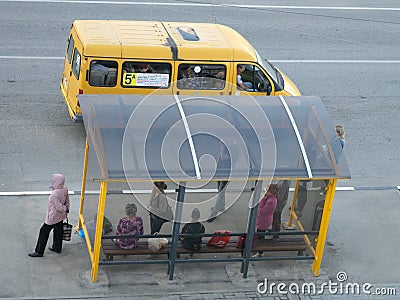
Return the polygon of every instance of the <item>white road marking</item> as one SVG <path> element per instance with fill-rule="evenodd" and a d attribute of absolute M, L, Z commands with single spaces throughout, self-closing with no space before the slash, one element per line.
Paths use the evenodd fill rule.
<path fill-rule="evenodd" d="M 26 60 L 64 60 L 64 57 L 60 57 L 42 56 L 0 56 L 0 59 L 9 59 Z"/>
<path fill-rule="evenodd" d="M 104 1 L 82 0 L 71 1 L 69 0 L 0 0 L 0 2 L 20 2 L 43 3 L 53 3 L 76 4 L 90 4 L 123 5 L 130 5 L 153 6 L 178 6 L 201 7 L 222 7 L 245 8 L 274 9 L 304 10 L 337 10 L 370 11 L 400 11 L 400 7 L 368 7 L 324 6 L 301 6 L 279 5 L 257 5 L 237 4 L 223 3 L 219 4 L 205 3 L 183 2 L 153 2 L 131 1 Z"/>
<path fill-rule="evenodd" d="M 353 187 L 336 187 L 336 191 L 353 191 L 356 189 Z"/>
<path fill-rule="evenodd" d="M 278 6 L 268 5 L 244 5 L 226 4 L 231 7 L 250 8 L 284 9 L 288 9 L 305 10 L 309 9 L 310 10 L 364 10 L 371 11 L 369 10 L 384 11 L 400 11 L 400 8 L 394 7 L 357 7 L 335 6 L 288 6 L 282 5 Z"/>
<path fill-rule="evenodd" d="M 400 63 L 400 60 L 268 60 L 275 63 L 326 63 L 351 64 L 396 64 Z"/>

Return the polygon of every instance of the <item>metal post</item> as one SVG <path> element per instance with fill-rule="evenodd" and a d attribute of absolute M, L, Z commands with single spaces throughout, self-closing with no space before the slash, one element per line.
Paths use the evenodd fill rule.
<path fill-rule="evenodd" d="M 294 192 L 292 200 L 292 203 L 290 208 L 290 212 L 289 219 L 287 223 L 287 227 L 289 228 L 293 228 L 293 214 L 295 209 L 297 196 L 298 193 L 299 183 L 301 181 L 297 180 L 296 179 L 296 183 L 294 188 Z"/>
<path fill-rule="evenodd" d="M 262 181 L 256 181 L 252 199 L 251 204 L 249 215 L 247 228 L 247 232 L 245 246 L 243 253 L 243 259 L 242 263 L 241 270 L 243 274 L 243 278 L 247 278 L 248 273 L 248 269 L 250 261 L 251 252 L 255 229 L 256 224 L 256 220 L 258 209 L 258 204 L 260 197 L 261 193 Z"/>
<path fill-rule="evenodd" d="M 87 168 L 88 163 L 89 149 L 88 138 L 86 138 L 86 142 L 84 158 L 84 162 L 83 171 L 81 188 L 80 205 L 78 223 L 78 227 L 79 229 L 82 228 L 82 223 L 81 216 L 83 219 L 83 213 L 84 201 L 86 184 Z"/>
<path fill-rule="evenodd" d="M 168 269 L 169 279 L 169 280 L 173 280 L 174 270 L 176 260 L 177 250 L 177 246 L 179 242 L 180 224 L 182 215 L 184 199 L 185 195 L 185 188 L 186 182 L 183 182 L 179 184 L 179 186 L 175 211 L 174 221 L 173 228 L 171 244 Z"/>
<path fill-rule="evenodd" d="M 94 248 L 91 274 L 93 282 L 97 282 L 98 266 L 99 262 L 101 242 L 102 236 L 102 232 L 104 216 L 104 212 L 106 200 L 108 181 L 102 181 L 100 187 L 100 191 L 98 207 L 96 226 L 96 230 L 94 244 Z"/>
<path fill-rule="evenodd" d="M 335 189 L 336 189 L 337 179 L 330 179 L 327 187 L 327 191 L 324 206 L 318 237 L 315 253 L 315 257 L 312 266 L 312 271 L 314 272 L 314 276 L 319 276 L 320 267 L 322 260 L 328 229 L 332 207 L 334 199 Z"/>

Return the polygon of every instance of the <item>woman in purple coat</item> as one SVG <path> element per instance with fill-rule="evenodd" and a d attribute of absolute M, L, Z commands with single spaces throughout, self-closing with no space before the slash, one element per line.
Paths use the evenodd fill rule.
<path fill-rule="evenodd" d="M 42 257 L 49 237 L 50 232 L 53 228 L 53 245 L 48 249 L 59 254 L 62 250 L 63 234 L 63 221 L 69 212 L 70 203 L 69 199 L 68 190 L 65 184 L 65 177 L 61 174 L 53 174 L 51 181 L 52 192 L 48 200 L 48 206 L 45 221 L 40 230 L 38 240 L 36 245 L 35 252 L 29 254 L 30 257 Z"/>
<path fill-rule="evenodd" d="M 278 189 L 276 184 L 271 184 L 263 197 L 260 201 L 258 205 L 258 212 L 256 220 L 256 226 L 257 232 L 266 232 L 268 228 L 272 225 L 273 221 L 273 215 L 277 205 L 277 197 Z M 260 257 L 262 256 L 262 252 L 258 252 L 255 256 Z M 260 239 L 264 238 L 264 236 L 259 236 Z"/>
<path fill-rule="evenodd" d="M 125 208 L 125 212 L 127 216 L 120 219 L 119 223 L 117 226 L 116 235 L 143 235 L 144 231 L 143 226 L 143 221 L 140 216 L 136 216 L 137 210 L 137 206 L 133 203 L 128 203 Z M 138 245 L 138 238 L 124 238 L 120 239 L 115 239 L 114 241 L 119 248 L 128 249 L 135 249 Z"/>

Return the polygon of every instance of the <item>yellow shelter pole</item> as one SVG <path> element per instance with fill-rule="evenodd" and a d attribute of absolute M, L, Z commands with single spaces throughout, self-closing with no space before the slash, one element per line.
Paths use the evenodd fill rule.
<path fill-rule="evenodd" d="M 311 254 L 315 256 L 315 249 L 314 249 L 310 240 L 308 236 L 309 235 L 304 234 L 303 237 L 305 242 L 311 253 Z M 298 217 L 295 213 L 291 211 L 291 217 L 295 220 L 296 224 L 300 231 L 305 231 L 304 228 L 301 223 Z"/>
<path fill-rule="evenodd" d="M 98 268 L 100 253 L 101 242 L 102 236 L 102 232 L 104 216 L 104 212 L 106 200 L 108 181 L 103 181 L 100 185 L 100 191 L 98 207 L 96 227 L 96 232 L 95 234 L 94 247 L 92 265 L 92 269 L 91 274 L 93 282 L 97 282 Z"/>
<path fill-rule="evenodd" d="M 292 200 L 292 203 L 290 208 L 290 212 L 289 219 L 287 223 L 287 227 L 290 228 L 293 226 L 293 216 L 296 204 L 296 201 L 298 192 L 299 184 L 299 180 L 296 180 L 296 183 L 294 188 L 294 192 Z"/>
<path fill-rule="evenodd" d="M 331 212 L 334 199 L 335 189 L 336 189 L 337 179 L 330 179 L 327 186 L 326 194 L 323 212 L 316 246 L 315 257 L 312 266 L 312 271 L 314 272 L 314 276 L 319 276 L 320 268 L 322 260 L 326 239 L 327 234 L 329 225 Z"/>
<path fill-rule="evenodd" d="M 84 203 L 85 193 L 86 184 L 87 168 L 88 163 L 89 149 L 88 138 L 86 138 L 86 142 L 84 158 L 84 162 L 83 171 L 81 188 L 80 205 L 78 223 L 78 227 L 79 229 L 83 227 L 82 226 L 83 212 Z"/>

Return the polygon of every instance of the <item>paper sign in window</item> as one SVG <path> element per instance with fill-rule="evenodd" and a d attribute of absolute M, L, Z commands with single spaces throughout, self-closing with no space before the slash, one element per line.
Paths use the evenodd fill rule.
<path fill-rule="evenodd" d="M 169 81 L 169 74 L 147 73 L 124 73 L 123 76 L 123 86 L 138 87 L 168 87 Z"/>

